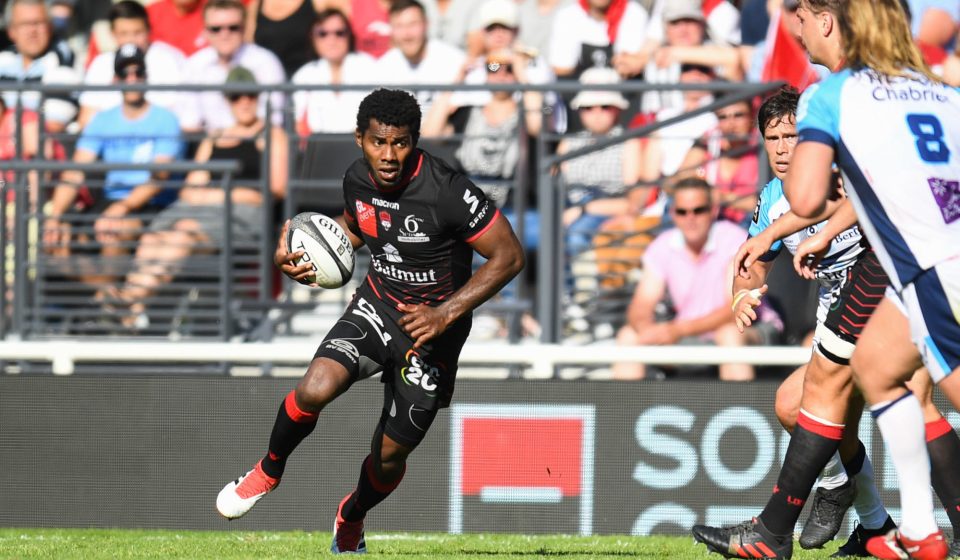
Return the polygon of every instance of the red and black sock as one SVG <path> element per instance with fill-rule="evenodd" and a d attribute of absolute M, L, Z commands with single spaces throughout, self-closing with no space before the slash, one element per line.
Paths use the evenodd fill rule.
<path fill-rule="evenodd" d="M 405 473 L 406 465 L 398 478 L 390 482 L 383 482 L 377 479 L 371 456 L 369 454 L 364 461 L 362 466 L 357 488 L 343 506 L 341 514 L 346 521 L 358 521 L 364 518 L 367 512 L 388 497 L 399 485 Z"/>
<path fill-rule="evenodd" d="M 937 495 L 944 507 L 952 526 L 954 535 L 960 535 L 960 471 L 956 470 L 960 462 L 960 440 L 950 424 L 946 419 L 941 417 L 938 421 L 925 424 L 926 432 L 926 442 L 931 464 L 931 474 L 932 484 Z"/>
<path fill-rule="evenodd" d="M 261 467 L 266 474 L 275 478 L 280 478 L 284 471 L 287 459 L 293 451 L 315 428 L 319 414 L 304 411 L 297 406 L 295 398 L 295 391 L 291 391 L 285 398 L 280 407 L 271 434 L 267 453 L 261 462 Z"/>
<path fill-rule="evenodd" d="M 843 431 L 843 425 L 829 424 L 813 417 L 801 410 L 773 493 L 763 511 L 758 517 L 770 532 L 776 535 L 791 534 L 818 476 L 833 454 L 837 451 Z"/>

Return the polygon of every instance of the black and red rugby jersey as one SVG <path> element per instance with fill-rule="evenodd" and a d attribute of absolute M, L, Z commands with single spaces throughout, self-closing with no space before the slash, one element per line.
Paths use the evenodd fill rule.
<path fill-rule="evenodd" d="M 467 243 L 478 238 L 491 227 L 498 213 L 496 206 L 468 178 L 452 169 L 441 160 L 420 149 L 409 155 L 415 161 L 406 184 L 393 191 L 383 191 L 376 185 L 365 160 L 361 157 L 348 168 L 343 181 L 346 223 L 354 235 L 362 238 L 372 255 L 372 262 L 365 280 L 381 300 L 393 306 L 400 303 L 437 305 L 442 302 L 467 282 L 472 273 L 473 250 Z"/>

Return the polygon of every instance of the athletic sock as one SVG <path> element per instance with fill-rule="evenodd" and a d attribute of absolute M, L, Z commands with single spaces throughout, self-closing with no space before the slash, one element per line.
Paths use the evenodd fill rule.
<path fill-rule="evenodd" d="M 295 391 L 291 391 L 281 404 L 270 437 L 267 453 L 261 462 L 261 467 L 266 474 L 275 478 L 280 478 L 284 471 L 287 459 L 293 451 L 315 428 L 319 414 L 304 411 L 297 406 L 295 399 Z"/>
<path fill-rule="evenodd" d="M 931 476 L 934 489 L 945 509 L 951 524 L 955 538 L 960 537 L 960 473 L 956 468 L 960 463 L 960 440 L 950 424 L 945 418 L 941 417 L 938 421 L 926 423 L 926 444 L 931 464 Z"/>
<path fill-rule="evenodd" d="M 846 484 L 848 480 L 848 474 L 844 467 L 838 451 L 832 456 L 823 470 L 817 486 L 826 490 L 834 489 L 842 486 Z"/>
<path fill-rule="evenodd" d="M 852 459 L 844 464 L 847 474 L 857 482 L 856 494 L 853 506 L 857 514 L 860 524 L 867 529 L 878 529 L 882 527 L 889 515 L 882 502 L 876 485 L 872 463 L 866 453 L 865 447 L 861 441 L 857 452 Z"/>
<path fill-rule="evenodd" d="M 405 465 L 399 477 L 394 481 L 387 483 L 382 482 L 377 479 L 371 456 L 369 454 L 363 462 L 357 488 L 345 503 L 340 513 L 344 520 L 352 522 L 362 520 L 368 511 L 387 498 L 398 487 L 407 469 Z"/>
<path fill-rule="evenodd" d="M 763 511 L 758 517 L 773 534 L 780 535 L 792 534 L 793 530 L 818 475 L 830 458 L 838 449 L 844 426 L 839 424 L 834 424 L 814 416 L 801 409 L 798 415 L 797 421 L 774 491 Z"/>
<path fill-rule="evenodd" d="M 879 403 L 871 407 L 871 412 L 882 435 L 895 467 L 900 488 L 901 516 L 900 532 L 909 539 L 920 540 L 938 530 L 933 513 L 933 502 L 930 487 L 930 462 L 925 443 L 925 436 L 922 410 L 919 402 L 909 390 L 895 400 Z"/>

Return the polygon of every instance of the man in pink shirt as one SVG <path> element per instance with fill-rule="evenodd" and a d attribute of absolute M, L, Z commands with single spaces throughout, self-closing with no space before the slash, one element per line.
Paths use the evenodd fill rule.
<path fill-rule="evenodd" d="M 731 303 L 732 259 L 747 236 L 747 232 L 735 224 L 715 220 L 718 209 L 710 185 L 700 178 L 685 178 L 675 185 L 670 212 L 676 226 L 660 234 L 648 247 L 643 258 L 643 276 L 636 289 L 627 311 L 627 323 L 618 333 L 617 344 L 625 345 L 715 344 L 725 346 L 769 344 L 775 339 L 782 327 L 772 310 L 741 334 L 729 319 Z M 720 366 L 720 380 L 745 381 L 754 379 L 754 368 L 747 364 L 725 364 Z M 621 379 L 641 379 L 647 374 L 643 363 L 616 363 L 613 369 L 615 377 Z M 656 322 L 655 308 L 668 295 L 676 312 L 675 317 L 668 321 Z"/>

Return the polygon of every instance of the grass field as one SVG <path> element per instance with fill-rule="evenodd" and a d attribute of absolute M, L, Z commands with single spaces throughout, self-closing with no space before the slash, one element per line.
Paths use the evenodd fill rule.
<path fill-rule="evenodd" d="M 329 557 L 330 533 L 284 532 L 220 532 L 136 530 L 40 529 L 0 529 L 0 558 L 33 559 L 248 559 L 284 559 Z M 417 533 L 387 533 L 367 536 L 368 558 L 458 559 L 602 559 L 721 558 L 717 555 L 708 555 L 703 545 L 694 545 L 692 538 L 684 537 L 573 536 L 459 535 Z M 800 560 L 827 558 L 842 541 L 835 541 L 830 547 L 819 551 L 805 551 L 795 545 L 794 558 Z"/>

